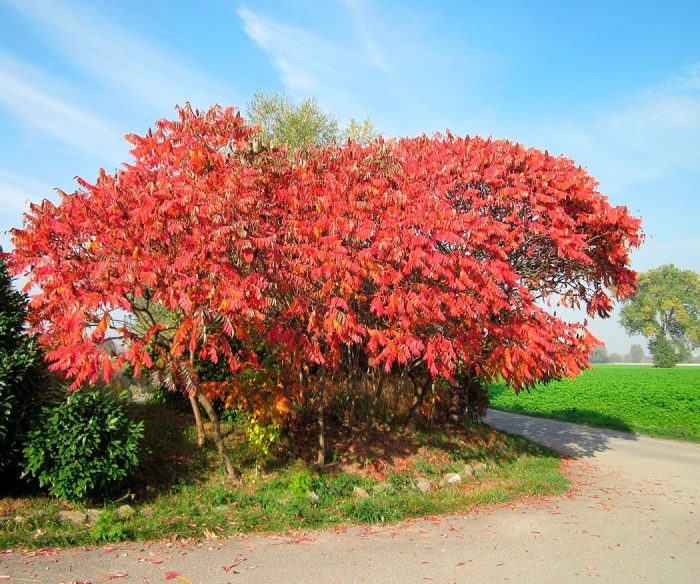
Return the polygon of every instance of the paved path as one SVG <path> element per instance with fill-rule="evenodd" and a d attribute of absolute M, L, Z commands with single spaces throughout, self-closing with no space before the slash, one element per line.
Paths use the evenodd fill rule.
<path fill-rule="evenodd" d="M 114 582 L 156 583 L 166 581 L 167 571 L 183 574 L 170 582 L 221 583 L 365 582 L 380 583 L 468 582 L 557 583 L 586 581 L 700 584 L 700 445 L 667 441 L 493 411 L 488 421 L 499 428 L 529 436 L 575 457 L 567 465 L 578 486 L 567 496 L 525 502 L 461 517 L 455 516 L 377 529 L 352 528 L 340 533 L 313 533 L 301 536 L 255 537 L 206 542 L 198 545 L 128 545 L 98 550 L 67 550 L 56 555 L 29 557 L 16 553 L 0 556 L 0 574 L 46 583 L 83 581 L 95 584 L 126 573 Z"/>

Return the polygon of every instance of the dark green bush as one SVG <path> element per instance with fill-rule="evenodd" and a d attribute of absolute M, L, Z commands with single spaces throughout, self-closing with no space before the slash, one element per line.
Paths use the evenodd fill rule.
<path fill-rule="evenodd" d="M 479 423 L 483 421 L 489 406 L 489 400 L 488 387 L 484 380 L 471 372 L 462 371 L 458 373 L 456 377 L 458 382 L 457 386 L 452 389 L 453 393 L 451 407 L 453 410 L 452 415 L 456 414 L 465 421 L 473 423 Z"/>
<path fill-rule="evenodd" d="M 48 386 L 48 382 L 41 353 L 34 338 L 26 334 L 24 327 L 26 312 L 26 298 L 13 287 L 4 262 L 0 257 L 0 453 L 0 473 L 3 484 L 8 485 L 18 478 L 21 465 L 23 442 L 31 419 L 36 415 Z"/>
<path fill-rule="evenodd" d="M 49 493 L 59 498 L 73 501 L 108 494 L 120 485 L 138 464 L 139 442 L 143 435 L 143 423 L 130 421 L 122 405 L 112 397 L 105 397 L 98 389 L 72 392 L 62 402 L 42 409 L 29 434 L 24 451 L 25 459 L 25 474 L 37 478 L 41 487 L 48 486 Z"/>

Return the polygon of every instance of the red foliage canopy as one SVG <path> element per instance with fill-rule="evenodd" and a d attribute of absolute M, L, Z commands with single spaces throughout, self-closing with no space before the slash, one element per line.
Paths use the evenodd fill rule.
<path fill-rule="evenodd" d="M 224 356 L 233 370 L 253 354 L 235 350 L 259 338 L 295 359 L 337 370 L 351 351 L 360 351 L 372 365 L 387 370 L 423 361 L 433 376 L 451 380 L 458 369 L 491 379 L 501 375 L 517 389 L 541 380 L 580 372 L 595 341 L 581 324 L 568 324 L 548 313 L 541 304 L 551 297 L 564 304 L 585 307 L 590 314 L 609 315 L 613 301 L 631 293 L 636 275 L 629 268 L 629 250 L 641 243 L 640 222 L 623 207 L 612 207 L 586 172 L 567 159 L 505 141 L 439 136 L 309 149 L 291 159 L 286 151 L 257 151 L 251 130 L 232 109 L 214 108 L 203 114 L 186 107 L 179 110 L 179 121 L 162 121 L 145 137 L 132 136 L 134 161 L 112 176 L 102 171 L 94 185 L 79 180 L 81 190 L 62 195 L 59 206 L 46 201 L 31 208 L 24 229 L 14 230 L 14 273 L 28 273 L 28 288 L 39 287 L 31 303 L 33 321 L 55 367 L 80 381 L 111 375 L 113 365 L 100 346 L 109 330 L 126 338 L 129 349 L 119 358 L 137 367 L 153 367 L 147 348 L 156 336 L 169 335 L 171 356 L 177 359 L 190 352 L 215 362 Z M 141 310 L 144 301 L 163 305 L 180 316 L 173 331 L 157 321 L 142 334 L 125 325 L 123 315 Z"/>
<path fill-rule="evenodd" d="M 291 304 L 275 321 L 276 339 L 284 339 L 292 352 L 302 343 L 310 360 L 337 368 L 348 345 L 360 344 L 373 365 L 390 368 L 422 359 L 433 375 L 451 379 L 458 367 L 489 378 L 502 376 L 517 389 L 543 379 L 575 374 L 587 365 L 587 357 L 595 341 L 580 324 L 569 325 L 545 311 L 539 302 L 555 295 L 560 303 L 586 307 L 591 314 L 609 315 L 612 297 L 623 298 L 631 292 L 635 275 L 627 266 L 629 249 L 640 243 L 639 224 L 623 207 L 611 207 L 606 198 L 595 190 L 596 182 L 570 160 L 504 141 L 448 137 L 406 139 L 362 147 L 355 145 L 315 151 L 296 170 L 297 177 L 280 194 L 289 209 L 283 231 L 286 235 L 282 279 L 290 284 Z"/>

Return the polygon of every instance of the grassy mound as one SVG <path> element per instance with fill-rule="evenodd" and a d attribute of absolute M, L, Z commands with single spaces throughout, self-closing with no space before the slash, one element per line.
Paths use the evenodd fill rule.
<path fill-rule="evenodd" d="M 561 471 L 557 454 L 524 439 L 498 432 L 485 425 L 446 432 L 425 431 L 409 434 L 378 430 L 370 437 L 358 437 L 348 428 L 339 428 L 329 436 L 332 445 L 331 462 L 322 472 L 293 452 L 292 443 L 281 439 L 265 466 L 256 466 L 254 456 L 242 433 L 232 423 L 225 426 L 227 440 L 244 475 L 240 487 L 227 483 L 212 444 L 198 450 L 189 414 L 157 406 L 139 406 L 134 415 L 145 422 L 145 449 L 148 453 L 142 463 L 138 476 L 121 499 L 73 506 L 42 496 L 1 499 L 0 503 L 0 549 L 17 548 L 33 549 L 55 546 L 91 545 L 116 541 L 219 537 L 252 532 L 275 532 L 326 527 L 356 523 L 387 523 L 421 516 L 467 511 L 479 505 L 505 502 L 524 495 L 562 493 L 569 486 Z M 77 525 L 60 521 L 58 512 L 68 510 L 86 511 L 94 507 L 103 513 Z M 416 488 L 417 479 L 425 479 L 431 487 L 426 493 Z M 444 479 L 449 473 L 460 474 L 460 481 L 451 485 Z M 295 444 L 303 444 L 305 436 L 297 437 Z M 119 508 L 127 503 L 131 509 Z"/>

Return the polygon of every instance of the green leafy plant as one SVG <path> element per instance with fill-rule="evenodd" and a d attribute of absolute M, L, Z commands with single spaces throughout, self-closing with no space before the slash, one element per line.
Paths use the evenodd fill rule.
<path fill-rule="evenodd" d="M 302 470 L 293 474 L 289 483 L 289 487 L 288 488 L 291 493 L 296 496 L 304 496 L 313 489 L 314 479 L 310 473 L 306 470 Z"/>
<path fill-rule="evenodd" d="M 24 448 L 25 462 L 24 474 L 34 476 L 42 487 L 47 486 L 49 493 L 59 498 L 69 500 L 79 500 L 108 493 L 120 484 L 138 464 L 139 442 L 143 435 L 143 424 L 130 421 L 122 405 L 114 399 L 107 398 L 98 390 L 77 391 L 70 394 L 60 403 L 44 408 L 33 425 Z"/>
<path fill-rule="evenodd" d="M 321 498 L 334 498 L 347 496 L 353 492 L 353 488 L 357 486 L 363 487 L 367 487 L 367 481 L 358 475 L 346 472 L 340 472 L 334 475 L 321 475 L 313 483 L 313 489 Z"/>
<path fill-rule="evenodd" d="M 281 430 L 279 426 L 273 422 L 266 424 L 259 421 L 251 414 L 242 410 L 237 413 L 236 418 L 237 423 L 246 436 L 249 445 L 255 457 L 256 466 L 262 465 L 269 459 L 272 445 L 281 437 Z"/>
<path fill-rule="evenodd" d="M 110 511 L 106 511 L 99 516 L 90 531 L 91 538 L 97 543 L 124 541 L 133 537 L 132 532 L 124 520 L 116 516 L 114 512 Z"/>

